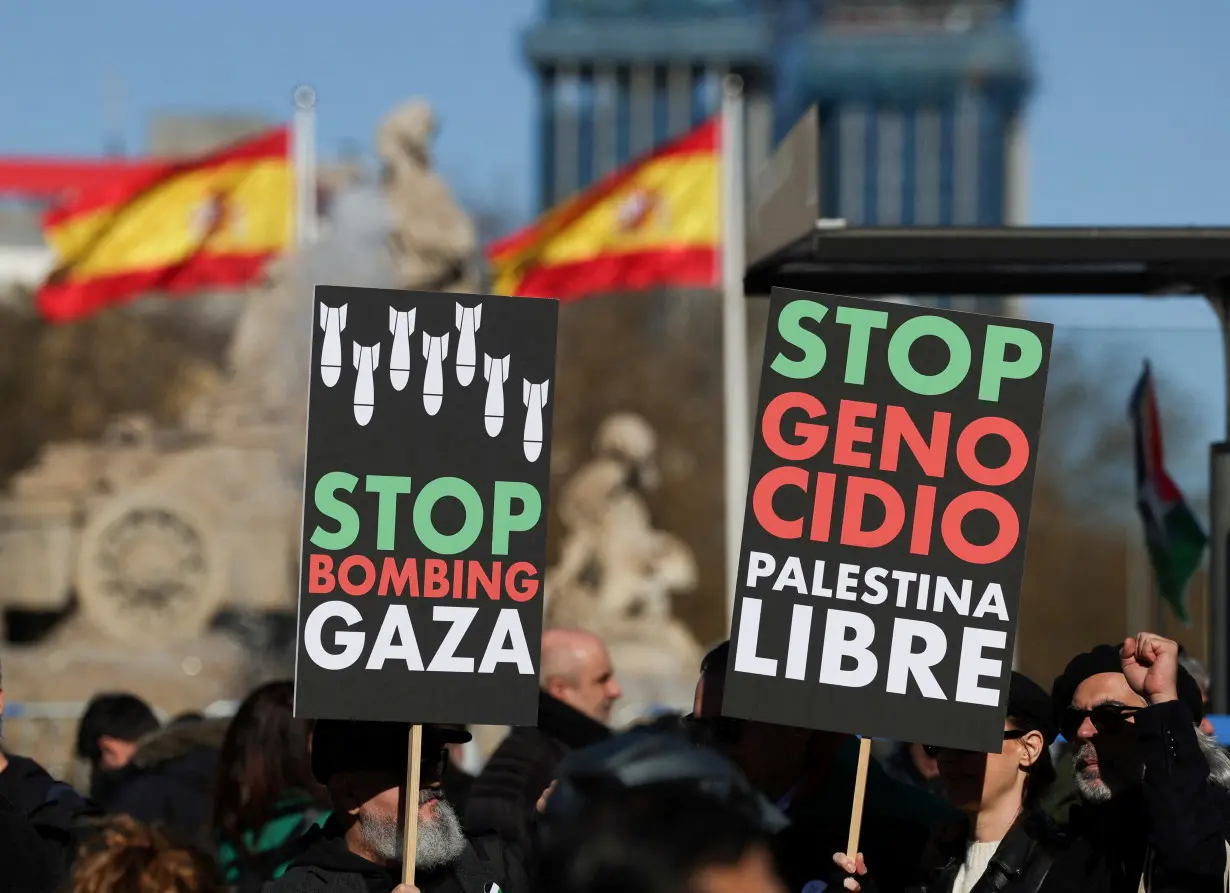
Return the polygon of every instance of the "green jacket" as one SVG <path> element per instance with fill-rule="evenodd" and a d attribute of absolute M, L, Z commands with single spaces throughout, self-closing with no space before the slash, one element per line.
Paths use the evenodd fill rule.
<path fill-rule="evenodd" d="M 249 830 L 244 832 L 240 842 L 224 839 L 219 841 L 218 862 L 223 874 L 224 882 L 240 891 L 260 890 L 263 884 L 282 875 L 296 855 L 298 841 L 312 826 L 323 826 L 330 813 L 324 809 L 304 791 L 295 790 L 285 793 L 275 807 L 274 817 L 257 831 Z"/>

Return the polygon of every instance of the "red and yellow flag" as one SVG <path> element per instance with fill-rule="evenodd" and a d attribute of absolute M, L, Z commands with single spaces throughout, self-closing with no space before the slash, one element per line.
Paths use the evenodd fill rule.
<path fill-rule="evenodd" d="M 491 245 L 486 254 L 494 272 L 496 293 L 567 300 L 595 294 L 665 287 L 714 287 L 720 282 L 720 120 L 713 118 L 687 134 L 619 170 L 548 212 L 538 222 Z"/>
<path fill-rule="evenodd" d="M 266 262 L 289 247 L 293 228 L 294 176 L 290 161 L 290 129 L 283 127 L 198 159 L 156 165 L 84 191 L 65 204 L 51 210 L 44 218 L 44 237 L 57 256 L 57 265 L 36 298 L 40 312 L 54 322 L 70 321 L 152 291 L 180 295 L 211 287 L 236 287 L 256 279 Z"/>

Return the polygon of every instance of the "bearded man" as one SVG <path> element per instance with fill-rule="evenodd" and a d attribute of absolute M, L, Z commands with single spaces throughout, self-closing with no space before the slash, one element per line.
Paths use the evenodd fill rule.
<path fill-rule="evenodd" d="M 328 791 L 334 810 L 322 828 L 314 828 L 303 837 L 299 853 L 282 877 L 266 887 L 266 893 L 398 893 L 407 888 L 399 886 L 404 856 L 409 725 L 401 723 L 320 720 L 314 727 L 312 745 L 312 772 Z M 423 726 L 417 817 L 417 843 L 415 857 L 415 886 L 423 893 L 529 893 L 522 854 L 493 836 L 468 838 L 441 787 L 449 744 L 469 742 L 470 734 L 456 727 Z"/>
<path fill-rule="evenodd" d="M 1103 645 L 1074 658 L 1052 688 L 1052 699 L 1057 725 L 1074 750 L 1075 780 L 1082 802 L 1072 810 L 1068 831 L 1076 846 L 1087 850 L 1086 875 L 1079 880 L 1081 889 L 1107 889 L 1115 893 L 1178 891 L 1193 893 L 1224 891 L 1227 877 L 1227 841 L 1230 836 L 1230 758 L 1199 726 L 1204 715 L 1200 686 L 1180 665 L 1178 643 L 1147 631 L 1119 646 Z"/>

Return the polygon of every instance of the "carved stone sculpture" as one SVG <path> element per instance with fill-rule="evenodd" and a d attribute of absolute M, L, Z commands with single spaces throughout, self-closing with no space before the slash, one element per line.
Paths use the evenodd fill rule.
<path fill-rule="evenodd" d="M 377 148 L 385 166 L 384 174 L 393 216 L 392 244 L 398 287 L 414 290 L 460 292 L 476 292 L 479 284 L 474 267 L 477 238 L 475 226 L 457 203 L 447 185 L 432 169 L 431 144 L 436 132 L 435 116 L 430 106 L 420 98 L 399 107 L 384 119 L 377 133 Z"/>
<path fill-rule="evenodd" d="M 51 612 L 66 607 L 75 592 L 87 625 L 123 641 L 163 641 L 200 635 L 220 609 L 291 613 L 295 607 L 313 292 L 316 283 L 463 291 L 474 287 L 469 265 L 477 246 L 474 228 L 430 166 L 430 142 L 435 126 L 430 106 L 418 99 L 394 111 L 379 128 L 378 147 L 387 169 L 382 193 L 356 186 L 336 196 L 327 236 L 316 245 L 268 265 L 262 281 L 252 289 L 230 340 L 224 379 L 189 408 L 179 425 L 158 431 L 147 418 L 119 419 L 101 443 L 48 444 L 36 464 L 15 479 L 8 498 L 0 501 L 0 578 L 5 579 L 4 604 L 13 608 Z"/>
<path fill-rule="evenodd" d="M 579 469 L 563 488 L 559 498 L 559 514 L 566 531 L 558 565 L 547 573 L 546 625 L 588 629 L 605 639 L 627 690 L 630 677 L 684 680 L 688 687 L 694 682 L 701 653 L 698 641 L 674 614 L 671 598 L 696 586 L 696 565 L 689 548 L 675 536 L 654 528 L 644 495 L 658 485 L 656 434 L 644 419 L 631 413 L 610 416 L 599 429 L 594 444 L 594 458 Z"/>

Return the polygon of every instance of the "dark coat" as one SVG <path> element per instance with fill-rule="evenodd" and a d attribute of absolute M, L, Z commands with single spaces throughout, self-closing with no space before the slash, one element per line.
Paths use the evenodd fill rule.
<path fill-rule="evenodd" d="M 391 869 L 368 861 L 350 852 L 343 839 L 344 828 L 336 818 L 332 818 L 321 828 L 313 828 L 302 839 L 302 850 L 282 877 L 266 885 L 263 893 L 390 893 L 400 882 L 400 869 Z M 493 883 L 504 893 L 531 893 L 523 858 L 515 848 L 506 845 L 493 835 L 478 838 L 470 837 L 467 849 L 457 864 L 428 872 L 416 871 L 415 886 L 423 893 L 485 893 Z"/>
<path fill-rule="evenodd" d="M 57 890 L 70 873 L 79 847 L 92 831 L 91 821 L 101 813 L 67 784 L 56 780 L 32 759 L 8 755 L 8 765 L 0 774 L 0 872 L 0 891 L 12 890 L 27 893 Z"/>
<path fill-rule="evenodd" d="M 611 733 L 607 727 L 541 691 L 537 727 L 515 727 L 497 748 L 472 786 L 464 818 L 467 831 L 477 834 L 495 834 L 525 850 L 529 850 L 530 828 L 536 812 L 537 801 L 553 780 L 560 761 L 572 750 L 580 749 L 608 738 Z"/>
<path fill-rule="evenodd" d="M 212 848 L 212 835 L 209 827 L 217 770 L 218 754 L 229 720 L 208 720 L 172 726 L 152 736 L 137 750 L 123 779 L 105 805 L 109 814 L 125 814 L 145 823 L 158 822 L 208 850 Z"/>
<path fill-rule="evenodd" d="M 912 785 L 892 779 L 874 759 L 869 766 L 859 847 L 881 893 L 896 893 L 925 881 L 924 858 L 933 828 L 962 821 L 962 815 L 943 800 Z M 853 737 L 841 747 L 824 777 L 801 792 L 787 805 L 786 813 L 792 824 L 774 838 L 774 851 L 788 891 L 799 893 L 815 881 L 840 889 L 832 854 L 846 851 L 859 744 Z"/>

